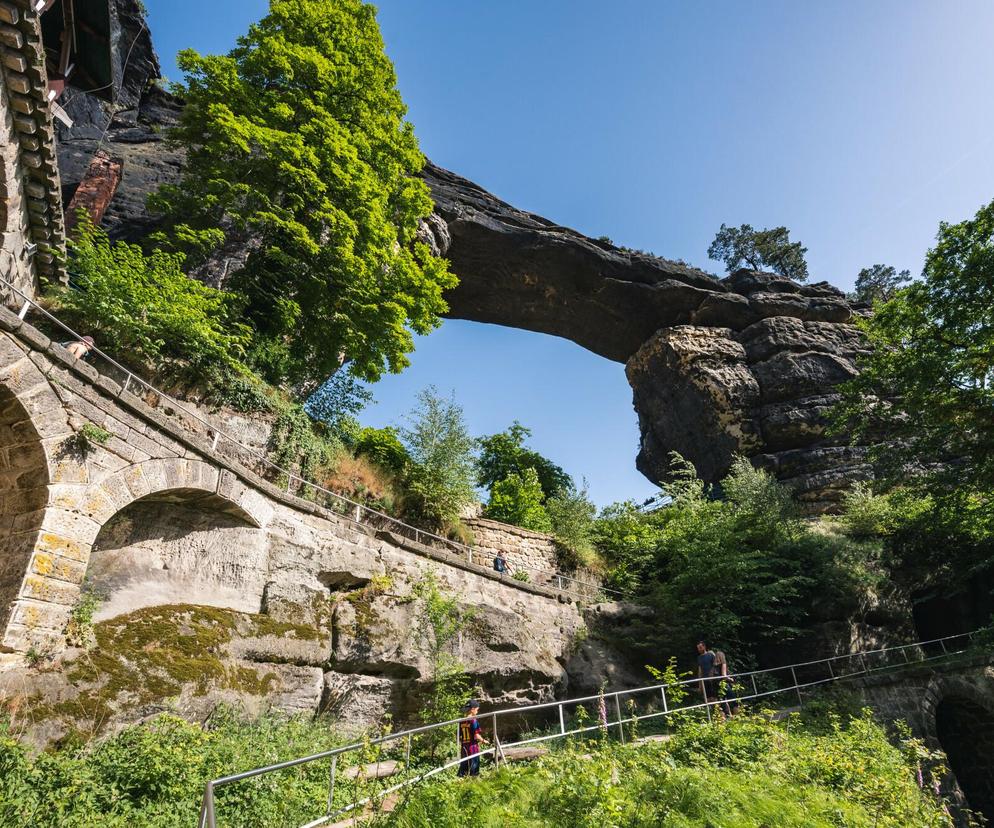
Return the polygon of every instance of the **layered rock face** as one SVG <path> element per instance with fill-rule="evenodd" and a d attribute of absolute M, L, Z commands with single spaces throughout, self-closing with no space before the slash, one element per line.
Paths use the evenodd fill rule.
<path fill-rule="evenodd" d="M 803 286 L 770 274 L 740 271 L 723 280 L 679 262 L 618 248 L 509 205 L 474 183 L 429 163 L 423 173 L 436 202 L 436 213 L 421 226 L 421 238 L 450 260 L 461 284 L 447 296 L 451 317 L 511 326 L 564 337 L 608 359 L 625 363 L 642 434 L 637 467 L 656 483 L 666 479 L 673 450 L 692 461 L 705 481 L 718 482 L 739 453 L 791 484 L 815 512 L 833 508 L 848 483 L 871 475 L 863 449 L 825 435 L 825 416 L 835 399 L 834 386 L 852 376 L 862 344 L 852 322 L 853 310 L 841 292 L 824 282 Z M 146 33 L 135 27 L 135 0 L 115 0 L 120 50 L 135 51 L 122 74 L 122 95 L 114 112 L 78 93 L 73 97 L 77 126 L 60 134 L 59 160 L 68 195 L 83 176 L 98 145 L 123 162 L 123 179 L 103 221 L 113 237 L 136 241 L 156 224 L 145 208 L 145 198 L 161 184 L 176 180 L 182 168 L 183 153 L 163 143 L 182 105 L 153 84 L 159 66 Z M 217 285 L 244 260 L 252 240 L 233 239 L 196 275 Z"/>

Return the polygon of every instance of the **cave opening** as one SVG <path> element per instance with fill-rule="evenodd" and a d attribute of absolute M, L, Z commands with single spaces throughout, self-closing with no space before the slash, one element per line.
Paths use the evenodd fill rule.
<path fill-rule="evenodd" d="M 951 696 L 943 699 L 936 708 L 936 733 L 970 809 L 984 817 L 989 824 L 994 824 L 994 712 L 971 700 L 957 696 Z"/>

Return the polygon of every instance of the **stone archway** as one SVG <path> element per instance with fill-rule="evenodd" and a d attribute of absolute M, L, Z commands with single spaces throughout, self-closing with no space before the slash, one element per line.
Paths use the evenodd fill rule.
<path fill-rule="evenodd" d="M 94 484 L 60 482 L 49 487 L 47 503 L 41 518 L 41 531 L 34 543 L 31 562 L 14 605 L 5 640 L 8 649 L 25 651 L 32 645 L 58 647 L 64 627 L 73 606 L 78 599 L 94 546 L 105 526 L 119 513 L 138 501 L 149 504 L 166 500 L 209 507 L 226 525 L 234 520 L 258 530 L 268 522 L 273 509 L 264 496 L 244 484 L 233 474 L 200 460 L 181 458 L 150 459 L 126 467 Z"/>
<path fill-rule="evenodd" d="M 92 545 L 85 584 L 100 600 L 94 620 L 100 621 L 143 608 L 162 605 L 191 604 L 222 607 L 245 612 L 259 612 L 268 575 L 265 538 L 256 520 L 248 512 L 226 499 L 201 489 L 168 489 L 139 498 L 114 514 L 101 528 Z"/>
<path fill-rule="evenodd" d="M 994 824 L 994 710 L 975 699 L 962 694 L 952 693 L 942 698 L 935 710 L 935 734 L 948 759 L 949 765 L 967 802 L 969 808 L 985 817 L 988 822 Z"/>
<path fill-rule="evenodd" d="M 45 453 L 38 433 L 28 413 L 17 397 L 6 387 L 0 385 L 0 549 L 0 630 L 6 630 L 10 626 L 21 629 L 27 628 L 38 613 L 37 608 L 21 607 L 18 612 L 14 602 L 24 587 L 30 561 L 37 542 L 48 495 L 48 471 Z"/>

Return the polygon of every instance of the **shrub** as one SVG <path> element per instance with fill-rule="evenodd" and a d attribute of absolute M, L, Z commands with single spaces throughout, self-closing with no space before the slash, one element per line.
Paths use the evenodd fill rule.
<path fill-rule="evenodd" d="M 572 569 L 582 566 L 600 569 L 600 561 L 592 540 L 594 515 L 597 509 L 589 499 L 586 484 L 579 490 L 572 486 L 549 498 L 545 506 L 561 558 L 560 562 L 565 568 Z"/>
<path fill-rule="evenodd" d="M 181 268 L 183 256 L 157 251 L 147 255 L 138 246 L 111 242 L 104 231 L 94 226 L 83 212 L 70 245 L 72 277 L 79 289 L 61 289 L 54 295 L 59 306 L 73 323 L 93 334 L 101 346 L 153 370 L 192 367 L 196 370 L 221 367 L 237 372 L 245 370 L 240 361 L 250 334 L 246 326 L 238 321 L 239 303 L 235 296 L 186 277 Z"/>
<path fill-rule="evenodd" d="M 526 468 L 522 474 L 514 472 L 495 484 L 491 492 L 490 500 L 485 509 L 486 517 L 538 532 L 550 532 L 552 527 L 548 514 L 542 504 L 543 494 L 542 487 L 534 468 Z"/>

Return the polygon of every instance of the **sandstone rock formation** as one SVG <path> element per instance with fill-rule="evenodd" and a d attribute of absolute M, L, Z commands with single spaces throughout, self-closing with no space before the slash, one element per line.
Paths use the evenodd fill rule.
<path fill-rule="evenodd" d="M 704 480 L 719 481 L 736 453 L 745 455 L 793 485 L 814 511 L 830 509 L 848 484 L 871 474 L 862 449 L 825 435 L 825 416 L 835 399 L 834 386 L 852 376 L 861 345 L 852 321 L 854 311 L 841 292 L 824 282 L 803 286 L 771 274 L 740 271 L 723 280 L 682 263 L 616 247 L 507 204 L 474 183 L 430 163 L 422 174 L 432 190 L 437 212 L 421 227 L 421 237 L 449 259 L 462 282 L 448 297 L 451 317 L 506 325 L 565 337 L 608 359 L 625 363 L 642 432 L 637 467 L 653 481 L 665 481 L 672 450 L 691 460 Z M 104 221 L 112 236 L 133 240 L 142 238 L 155 223 L 145 209 L 145 197 L 162 183 L 176 180 L 183 162 L 182 153 L 163 142 L 182 105 L 154 84 L 159 67 L 146 32 L 134 36 L 135 0 L 114 0 L 121 24 L 117 50 L 134 49 L 123 75 L 122 100 L 113 111 L 77 92 L 73 99 L 76 127 L 60 133 L 59 161 L 68 194 L 80 180 L 98 144 L 124 164 L 124 178 Z M 233 239 L 196 275 L 216 285 L 245 257 L 250 240 Z"/>

